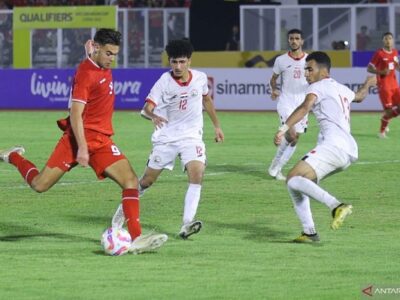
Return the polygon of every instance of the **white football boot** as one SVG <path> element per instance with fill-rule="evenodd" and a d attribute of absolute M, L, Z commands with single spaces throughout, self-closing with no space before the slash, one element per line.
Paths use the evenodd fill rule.
<path fill-rule="evenodd" d="M 130 253 L 137 254 L 145 253 L 146 252 L 150 252 L 159 248 L 168 240 L 168 236 L 165 234 L 161 234 L 152 233 L 145 235 L 141 235 L 139 236 L 133 241 L 129 250 Z"/>
<path fill-rule="evenodd" d="M 201 221 L 193 221 L 189 223 L 183 225 L 180 230 L 179 235 L 182 239 L 186 239 L 190 236 L 194 234 L 197 234 L 201 229 L 203 225 Z"/>
<path fill-rule="evenodd" d="M 5 150 L 0 150 L 0 160 L 5 162 L 8 163 L 9 163 L 9 155 L 14 152 L 16 152 L 21 155 L 25 153 L 25 150 L 23 146 L 15 146 Z"/>

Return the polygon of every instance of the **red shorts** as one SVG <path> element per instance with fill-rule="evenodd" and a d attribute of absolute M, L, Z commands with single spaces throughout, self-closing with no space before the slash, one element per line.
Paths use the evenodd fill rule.
<path fill-rule="evenodd" d="M 400 91 L 399 87 L 396 87 L 391 89 L 385 88 L 380 88 L 379 91 L 379 97 L 384 109 L 390 109 L 395 106 L 399 106 L 400 104 Z"/>
<path fill-rule="evenodd" d="M 122 159 L 126 159 L 125 155 L 121 153 L 110 137 L 98 132 L 90 130 L 85 130 L 85 137 L 87 142 L 89 154 L 89 164 L 95 172 L 99 179 L 105 179 L 104 170 L 117 161 Z M 46 165 L 50 168 L 58 167 L 62 170 L 67 172 L 77 165 L 76 156 L 78 148 L 74 137 L 67 133 L 65 133 L 60 139 L 49 159 Z"/>

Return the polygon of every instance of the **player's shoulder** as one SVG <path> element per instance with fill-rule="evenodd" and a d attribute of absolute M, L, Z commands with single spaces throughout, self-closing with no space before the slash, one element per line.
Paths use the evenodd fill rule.
<path fill-rule="evenodd" d="M 195 69 L 192 69 L 188 70 L 192 73 L 192 77 L 195 78 L 207 78 L 207 76 L 205 72 Z"/>

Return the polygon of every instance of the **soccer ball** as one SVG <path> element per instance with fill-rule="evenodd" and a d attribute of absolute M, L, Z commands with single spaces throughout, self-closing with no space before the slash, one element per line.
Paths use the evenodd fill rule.
<path fill-rule="evenodd" d="M 101 240 L 101 244 L 106 254 L 114 256 L 119 256 L 127 253 L 131 244 L 131 237 L 128 231 L 122 228 L 115 228 L 111 227 L 106 229 L 102 236 Z"/>

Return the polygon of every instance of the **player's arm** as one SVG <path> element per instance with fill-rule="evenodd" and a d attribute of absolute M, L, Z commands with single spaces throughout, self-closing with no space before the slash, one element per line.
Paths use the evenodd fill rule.
<path fill-rule="evenodd" d="M 391 71 L 387 68 L 386 68 L 382 70 L 378 70 L 375 66 L 370 63 L 367 68 L 367 71 L 370 73 L 384 76 L 388 74 Z"/>
<path fill-rule="evenodd" d="M 277 86 L 277 82 L 279 75 L 280 74 L 273 73 L 273 74 L 270 80 L 271 94 L 271 98 L 272 100 L 276 100 L 280 94 L 280 92 Z"/>
<path fill-rule="evenodd" d="M 355 97 L 353 101 L 359 103 L 363 101 L 368 94 L 369 87 L 376 85 L 376 77 L 374 76 L 367 76 L 365 81 L 355 94 Z"/>
<path fill-rule="evenodd" d="M 307 94 L 305 99 L 302 104 L 296 108 L 286 121 L 279 129 L 277 133 L 275 134 L 274 141 L 275 145 L 279 145 L 281 142 L 283 137 L 288 130 L 301 120 L 311 111 L 312 107 L 316 101 L 317 100 L 317 96 L 312 93 L 308 93 L 310 94 Z"/>
<path fill-rule="evenodd" d="M 213 101 L 209 95 L 205 95 L 204 97 L 203 95 L 203 106 L 210 118 L 213 124 L 215 133 L 215 141 L 218 142 L 223 142 L 224 140 L 224 134 L 220 126 L 219 120 L 218 119 Z"/>
<path fill-rule="evenodd" d="M 141 116 L 147 119 L 152 121 L 156 127 L 156 128 L 160 128 L 163 127 L 164 124 L 168 122 L 167 120 L 162 117 L 155 114 L 154 113 L 155 104 L 151 101 L 146 101 L 144 106 L 142 110 L 141 111 Z"/>
<path fill-rule="evenodd" d="M 78 150 L 76 159 L 79 164 L 85 167 L 89 166 L 89 154 L 84 132 L 83 120 L 82 116 L 85 106 L 85 104 L 79 101 L 72 100 L 70 111 L 70 117 L 71 127 L 76 141 L 78 146 Z"/>

